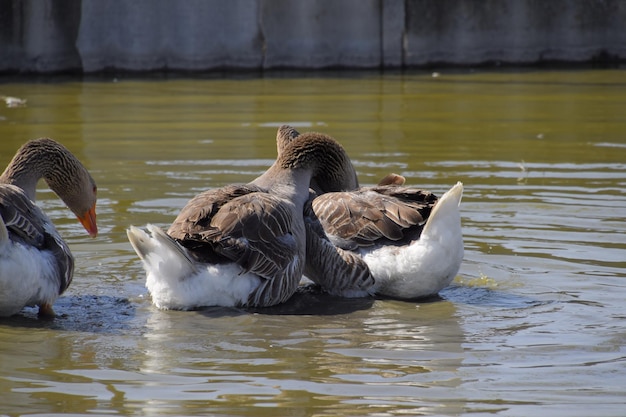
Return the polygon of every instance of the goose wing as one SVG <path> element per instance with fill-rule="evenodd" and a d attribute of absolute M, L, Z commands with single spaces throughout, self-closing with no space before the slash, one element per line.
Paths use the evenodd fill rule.
<path fill-rule="evenodd" d="M 294 207 L 288 201 L 250 186 L 230 186 L 222 189 L 201 193 L 189 202 L 167 232 L 182 245 L 189 249 L 190 253 L 199 261 L 213 263 L 233 262 L 241 266 L 244 272 L 250 272 L 264 279 L 261 285 L 251 296 L 250 305 L 268 305 L 270 300 L 285 300 L 293 293 L 301 276 L 294 277 L 295 272 L 301 270 L 300 264 L 304 262 L 300 257 L 297 241 L 293 231 L 294 219 Z"/>
<path fill-rule="evenodd" d="M 42 250 L 51 251 L 55 260 L 57 269 L 56 274 L 49 274 L 56 282 L 59 287 L 59 293 L 64 292 L 70 284 L 73 278 L 74 260 L 68 245 L 61 237 L 56 229 L 49 219 L 38 206 L 33 203 L 19 187 L 7 184 L 0 184 L 0 221 L 5 225 L 1 228 L 0 241 L 7 239 Z"/>
<path fill-rule="evenodd" d="M 322 194 L 313 200 L 312 206 L 326 233 L 333 243 L 343 249 L 353 250 L 359 247 L 365 247 L 380 243 L 389 243 L 404 244 L 418 238 L 432 208 L 438 199 L 434 194 L 413 188 L 390 185 L 366 187 L 353 191 Z"/>
<path fill-rule="evenodd" d="M 20 188 L 12 185 L 2 184 L 0 187 L 0 215 L 7 229 L 16 240 L 26 244 L 41 248 L 44 242 L 44 221 L 41 210 L 32 202 Z"/>

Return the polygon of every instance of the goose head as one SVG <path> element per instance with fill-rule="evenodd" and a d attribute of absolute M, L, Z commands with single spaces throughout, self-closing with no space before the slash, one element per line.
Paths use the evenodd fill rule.
<path fill-rule="evenodd" d="M 21 147 L 0 177 L 0 183 L 12 184 L 21 188 L 31 200 L 35 201 L 36 186 L 39 179 L 43 177 L 48 185 L 77 217 L 90 236 L 95 237 L 97 233 L 96 214 L 95 209 L 97 197 L 97 185 L 87 170 L 77 158 L 64 146 L 50 138 L 40 138 L 28 142 Z"/>
<path fill-rule="evenodd" d="M 266 189 L 271 189 L 273 193 L 299 201 L 306 195 L 305 201 L 309 198 L 309 188 L 313 186 L 311 182 L 312 178 L 319 178 L 324 185 L 322 192 L 339 191 L 340 184 L 336 181 L 328 181 L 328 177 L 332 177 L 332 173 L 342 170 L 350 161 L 343 147 L 331 137 L 320 133 L 310 132 L 297 136 L 297 140 L 286 141 L 280 148 L 278 156 L 273 165 L 263 174 L 251 183 Z"/>
<path fill-rule="evenodd" d="M 310 170 L 312 174 L 312 178 L 320 182 L 322 189 L 326 192 L 335 191 L 339 191 L 345 178 L 339 173 L 343 173 L 348 166 L 352 166 L 349 158 L 343 147 L 335 140 L 331 137 L 322 133 L 312 132 L 308 132 L 297 136 L 297 140 L 293 140 L 283 148 L 278 159 L 280 166 L 284 169 L 303 169 Z"/>
<path fill-rule="evenodd" d="M 325 165 L 315 173 L 311 180 L 310 186 L 316 193 L 320 194 L 328 192 L 343 191 L 355 189 L 359 186 L 357 175 L 353 165 L 344 148 L 335 140 L 331 137 L 322 133 L 312 132 L 301 134 L 295 129 L 288 125 L 283 125 L 278 128 L 276 140 L 277 144 L 277 151 L 279 159 L 288 147 L 296 142 L 303 140 L 310 142 L 321 141 L 329 141 L 335 143 L 332 147 L 336 154 L 333 159 L 333 163 Z"/>

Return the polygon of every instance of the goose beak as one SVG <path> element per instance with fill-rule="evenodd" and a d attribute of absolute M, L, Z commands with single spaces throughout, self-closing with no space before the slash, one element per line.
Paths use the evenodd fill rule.
<path fill-rule="evenodd" d="M 96 222 L 95 204 L 82 216 L 77 216 L 80 222 L 91 237 L 96 237 L 98 230 Z"/>

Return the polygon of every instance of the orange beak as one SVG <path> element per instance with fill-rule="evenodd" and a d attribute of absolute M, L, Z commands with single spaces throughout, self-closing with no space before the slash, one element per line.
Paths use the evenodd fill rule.
<path fill-rule="evenodd" d="M 96 237 L 98 230 L 96 222 L 95 204 L 82 216 L 77 216 L 80 222 L 91 237 Z"/>

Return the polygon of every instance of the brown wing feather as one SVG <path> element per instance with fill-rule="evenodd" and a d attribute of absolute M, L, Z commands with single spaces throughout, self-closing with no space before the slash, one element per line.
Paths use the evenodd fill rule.
<path fill-rule="evenodd" d="M 237 262 L 247 271 L 253 272 L 263 277 L 272 278 L 288 267 L 298 252 L 295 240 L 291 233 L 293 221 L 290 210 L 283 200 L 266 193 L 254 193 L 237 198 L 225 205 L 216 213 L 211 222 L 211 228 L 201 234 L 202 238 L 207 241 L 218 242 L 217 251 L 231 260 Z"/>
<path fill-rule="evenodd" d="M 26 195 L 22 190 L 15 186 L 4 184 L 0 184 L 0 214 L 8 230 L 18 239 L 26 244 L 41 248 L 44 241 L 44 232 L 43 223 L 41 219 L 41 212 Z"/>
<path fill-rule="evenodd" d="M 404 176 L 397 174 L 393 173 L 389 173 L 391 174 L 388 174 L 380 180 L 378 184 L 379 186 L 394 185 L 400 186 L 404 185 L 406 179 Z"/>
<path fill-rule="evenodd" d="M 57 265 L 58 274 L 55 278 L 59 287 L 59 293 L 63 293 L 72 282 L 74 267 L 74 258 L 67 243 L 63 240 L 42 210 L 32 202 L 20 188 L 13 185 L 0 184 L 0 215 L 9 233 L 10 239 L 35 248 L 52 252 Z"/>
<path fill-rule="evenodd" d="M 331 240 L 340 247 L 344 249 L 354 249 L 360 246 L 369 246 L 379 243 L 392 243 L 403 244 L 418 238 L 431 210 L 438 198 L 431 193 L 407 187 L 389 185 L 385 186 L 365 187 L 351 192 L 327 193 L 315 198 L 312 204 L 313 209 Z"/>
<path fill-rule="evenodd" d="M 209 190 L 201 193 L 192 198 L 183 208 L 166 233 L 178 240 L 183 240 L 190 239 L 209 228 L 212 219 L 221 207 L 234 199 L 259 190 L 248 185 L 231 185 L 217 189 Z"/>
<path fill-rule="evenodd" d="M 298 253 L 296 242 L 290 232 L 293 224 L 291 209 L 284 200 L 250 186 L 244 186 L 230 186 L 202 193 L 193 198 L 182 210 L 168 231 L 169 235 L 185 246 L 196 259 L 203 262 L 234 262 L 240 265 L 243 269 L 270 280 L 289 267 Z"/>

